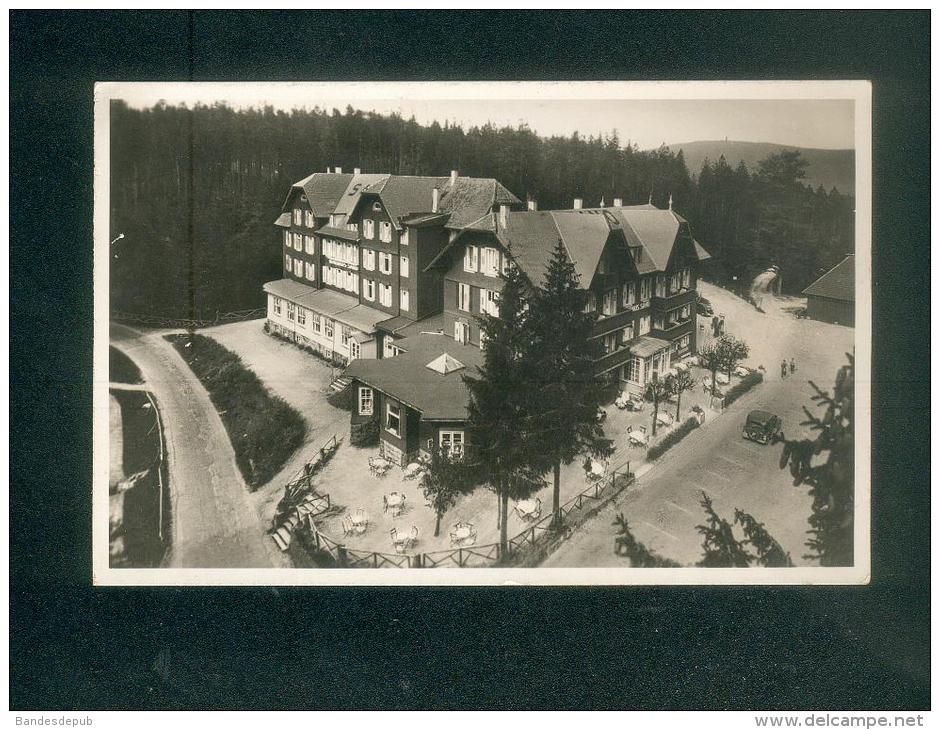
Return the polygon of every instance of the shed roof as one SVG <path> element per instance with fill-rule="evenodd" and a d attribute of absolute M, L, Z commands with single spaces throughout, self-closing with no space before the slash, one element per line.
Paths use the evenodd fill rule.
<path fill-rule="evenodd" d="M 264 291 L 283 298 L 321 314 L 330 317 L 343 324 L 369 334 L 375 333 L 378 322 L 388 319 L 388 314 L 359 303 L 357 298 L 331 289 L 317 289 L 290 279 L 281 279 L 263 284 Z"/>
<path fill-rule="evenodd" d="M 816 296 L 850 302 L 855 302 L 855 275 L 854 254 L 849 254 L 838 264 L 806 288 L 803 293 L 809 296 Z"/>
<path fill-rule="evenodd" d="M 446 335 L 420 334 L 395 343 L 407 350 L 396 356 L 379 360 L 354 360 L 344 372 L 347 376 L 369 385 L 419 411 L 424 419 L 462 421 L 468 418 L 469 393 L 462 376 L 472 371 L 482 363 L 482 354 L 479 348 L 458 343 Z M 426 367 L 445 354 L 465 366 L 461 369 L 442 372 Z"/>

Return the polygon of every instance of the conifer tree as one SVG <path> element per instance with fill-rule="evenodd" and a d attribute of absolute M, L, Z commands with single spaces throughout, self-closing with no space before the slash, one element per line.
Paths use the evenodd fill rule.
<path fill-rule="evenodd" d="M 813 498 L 812 513 L 809 519 L 809 540 L 805 543 L 811 552 L 805 557 L 817 559 L 822 566 L 851 566 L 854 562 L 854 355 L 847 355 L 849 362 L 838 371 L 831 396 L 810 380 L 810 385 L 815 392 L 811 399 L 819 407 L 825 407 L 822 417 L 803 407 L 808 420 L 801 423 L 817 433 L 816 439 L 784 439 L 784 448 L 780 464 L 783 469 L 789 464 L 796 484 L 805 483 L 810 484 L 810 494 Z M 814 457 L 818 463 L 823 453 L 828 453 L 824 461 L 813 466 Z"/>
<path fill-rule="evenodd" d="M 733 532 L 732 525 L 715 512 L 710 498 L 703 490 L 701 504 L 706 513 L 707 523 L 696 527 L 697 531 L 703 536 L 703 559 L 697 564 L 702 567 L 748 567 L 754 556 L 748 552 L 743 542 L 737 540 Z"/>
<path fill-rule="evenodd" d="M 511 266 L 503 276 L 504 285 L 499 298 L 498 316 L 483 314 L 478 319 L 485 341 L 483 363 L 475 375 L 463 375 L 471 397 L 468 405 L 471 460 L 479 478 L 489 483 L 497 495 L 499 506 L 501 556 L 507 557 L 507 520 L 509 499 L 523 499 L 543 488 L 545 483 L 541 476 L 546 470 L 546 460 L 543 451 L 544 437 L 533 428 L 539 408 L 536 389 L 532 387 L 530 355 L 532 339 L 526 293 L 529 286 L 517 266 Z"/>
<path fill-rule="evenodd" d="M 553 526 L 560 527 L 560 472 L 562 463 L 569 464 L 581 454 L 589 453 L 593 456 L 609 457 L 613 450 L 612 442 L 606 438 L 598 417 L 603 395 L 603 384 L 595 377 L 591 336 L 596 315 L 585 311 L 588 292 L 581 287 L 575 268 L 559 239 L 547 269 L 542 287 L 534 293 L 528 320 L 532 329 L 531 379 L 538 392 L 536 421 L 532 425 L 542 436 L 543 451 L 553 471 Z"/>

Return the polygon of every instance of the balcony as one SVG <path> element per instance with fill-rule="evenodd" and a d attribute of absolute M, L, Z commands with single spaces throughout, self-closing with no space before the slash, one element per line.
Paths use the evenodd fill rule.
<path fill-rule="evenodd" d="M 599 375 L 621 366 L 631 359 L 632 355 L 631 349 L 627 344 L 617 345 L 617 349 L 600 357 L 595 360 L 595 373 Z"/>
<path fill-rule="evenodd" d="M 623 310 L 611 315 L 600 315 L 594 325 L 594 329 L 591 338 L 597 338 L 623 328 L 633 323 L 636 312 L 648 309 L 649 301 L 631 305 Z"/>

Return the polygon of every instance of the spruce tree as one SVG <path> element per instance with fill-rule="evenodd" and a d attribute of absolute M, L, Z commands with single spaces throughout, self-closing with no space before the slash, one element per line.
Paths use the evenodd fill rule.
<path fill-rule="evenodd" d="M 553 527 L 560 528 L 560 472 L 562 463 L 569 464 L 578 456 L 585 453 L 600 457 L 609 457 L 613 450 L 612 442 L 606 438 L 598 417 L 603 396 L 603 385 L 594 375 L 592 332 L 596 315 L 585 311 L 588 292 L 581 287 L 575 268 L 559 239 L 549 263 L 542 288 L 534 292 L 532 306 L 528 320 L 532 329 L 531 380 L 537 392 L 535 421 L 533 425 L 541 435 L 543 452 L 553 470 Z"/>
<path fill-rule="evenodd" d="M 734 522 L 742 527 L 746 540 L 756 551 L 756 562 L 760 565 L 766 567 L 793 567 L 790 555 L 783 548 L 767 531 L 763 523 L 759 522 L 751 515 L 736 508 Z"/>
<path fill-rule="evenodd" d="M 748 567 L 754 556 L 746 550 L 745 544 L 737 539 L 733 532 L 732 525 L 715 512 L 711 500 L 703 490 L 701 504 L 706 513 L 707 523 L 696 527 L 697 531 L 703 536 L 703 559 L 697 564 L 701 567 Z"/>
<path fill-rule="evenodd" d="M 804 407 L 807 418 L 802 424 L 817 432 L 816 439 L 784 439 L 784 448 L 780 466 L 784 469 L 789 463 L 795 484 L 806 483 L 810 485 L 810 494 L 813 498 L 812 513 L 809 519 L 809 539 L 806 544 L 810 551 L 806 558 L 817 559 L 822 566 L 851 566 L 854 562 L 854 356 L 848 355 L 848 363 L 838 371 L 831 396 L 810 380 L 810 385 L 816 393 L 811 398 L 817 406 L 826 408 L 821 417 Z M 819 457 L 826 452 L 825 460 L 813 466 L 813 460 L 820 461 Z"/>
<path fill-rule="evenodd" d="M 529 359 L 533 347 L 526 296 L 528 285 L 518 267 L 510 266 L 508 272 L 502 275 L 504 285 L 499 298 L 498 316 L 483 314 L 477 318 L 485 339 L 483 363 L 475 375 L 463 375 L 471 399 L 468 405 L 471 460 L 479 479 L 488 482 L 497 494 L 499 506 L 501 557 L 507 557 L 507 520 L 509 499 L 524 499 L 543 488 L 545 483 L 541 475 L 545 472 L 544 437 L 535 431 L 536 416 L 539 411 L 538 393 L 531 383 L 531 365 Z"/>

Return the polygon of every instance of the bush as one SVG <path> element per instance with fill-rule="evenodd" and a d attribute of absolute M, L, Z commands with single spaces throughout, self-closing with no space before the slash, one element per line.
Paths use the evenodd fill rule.
<path fill-rule="evenodd" d="M 762 373 L 756 371 L 750 373 L 742 378 L 740 382 L 729 388 L 724 397 L 724 406 L 728 406 L 758 384 L 762 382 L 763 378 Z"/>
<path fill-rule="evenodd" d="M 376 446 L 379 442 L 379 422 L 377 417 L 365 422 L 351 425 L 350 434 L 350 444 L 360 448 Z"/>
<path fill-rule="evenodd" d="M 247 484 L 252 491 L 271 480 L 303 442 L 307 426 L 300 414 L 280 398 L 271 394 L 252 371 L 245 367 L 239 358 L 214 340 L 201 335 L 194 335 L 192 346 L 188 347 L 189 335 L 169 335 L 165 338 L 171 342 L 206 388 L 226 428 L 235 453 L 238 466 Z"/>
<path fill-rule="evenodd" d="M 343 410 L 351 412 L 355 406 L 354 386 L 350 385 L 340 391 L 336 392 L 331 392 L 327 397 L 327 402 L 334 407 Z"/>
<path fill-rule="evenodd" d="M 690 417 L 683 423 L 671 431 L 659 442 L 648 449 L 647 454 L 647 458 L 651 461 L 656 459 L 680 441 L 692 431 L 700 425 L 698 419 L 694 417 Z"/>

